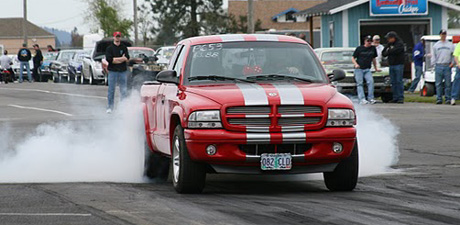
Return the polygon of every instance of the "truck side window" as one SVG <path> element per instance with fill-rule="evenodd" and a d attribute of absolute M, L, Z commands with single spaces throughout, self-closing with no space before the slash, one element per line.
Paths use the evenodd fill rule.
<path fill-rule="evenodd" d="M 171 62 L 168 67 L 168 70 L 173 70 L 173 68 L 174 68 L 177 61 L 177 58 L 183 47 L 183 45 L 180 45 L 176 47 L 170 61 Z"/>
<path fill-rule="evenodd" d="M 179 77 L 183 66 L 183 61 L 185 57 L 186 51 L 182 48 L 180 52 L 179 53 L 178 59 L 175 64 L 174 69 L 176 72 L 178 77 Z"/>

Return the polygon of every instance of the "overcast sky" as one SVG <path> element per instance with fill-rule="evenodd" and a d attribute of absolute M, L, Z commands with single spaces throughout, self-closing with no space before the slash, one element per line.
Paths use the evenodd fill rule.
<path fill-rule="evenodd" d="M 78 28 L 80 34 L 88 34 L 90 27 L 85 22 L 84 18 L 87 5 L 84 1 L 80 0 L 27 0 L 28 20 L 39 26 L 45 26 L 62 30 L 71 31 L 74 27 Z M 1 9 L 0 18 L 23 17 L 23 0 L 1 0 Z M 122 10 L 123 8 L 122 16 L 125 18 L 132 18 L 133 14 L 133 0 L 118 0 L 123 3 Z M 138 6 L 145 1 L 143 0 L 138 0 Z M 226 6 L 227 0 L 224 0 Z"/>

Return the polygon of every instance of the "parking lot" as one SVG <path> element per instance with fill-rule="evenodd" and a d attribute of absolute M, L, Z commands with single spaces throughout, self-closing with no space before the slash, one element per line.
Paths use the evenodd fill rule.
<path fill-rule="evenodd" d="M 14 83 L 0 86 L 0 135 L 1 139 L 0 177 L 0 224 L 332 224 L 460 224 L 460 196 L 458 175 L 460 171 L 460 145 L 457 140 L 460 129 L 459 110 L 458 106 L 415 103 L 369 105 L 365 107 L 389 120 L 399 130 L 399 135 L 394 134 L 399 152 L 398 162 L 386 173 L 360 178 L 357 188 L 352 192 L 329 192 L 317 176 L 293 176 L 286 178 L 267 176 L 261 177 L 225 175 L 210 175 L 203 194 L 193 195 L 181 195 L 176 193 L 170 183 L 156 183 L 144 180 L 138 172 L 143 172 L 134 162 L 143 160 L 116 154 L 131 151 L 134 156 L 142 156 L 142 124 L 136 110 L 136 96 L 132 96 L 131 105 L 132 111 L 126 112 L 120 107 L 117 114 L 109 115 L 105 114 L 107 87 L 102 85 L 83 85 L 43 83 Z M 365 130 L 366 136 L 379 141 L 381 132 Z M 107 146 L 123 145 L 123 151 L 106 151 Z M 370 155 L 375 149 L 360 149 Z M 65 163 L 55 163 L 55 159 L 66 159 Z M 107 167 L 97 168 L 98 160 Z M 72 149 L 61 158 L 55 156 Z M 87 161 L 78 161 L 88 153 Z M 82 133 L 86 131 L 97 131 L 92 134 Z M 15 170 L 18 174 L 4 174 Z M 369 122 L 358 118 L 358 123 Z"/>

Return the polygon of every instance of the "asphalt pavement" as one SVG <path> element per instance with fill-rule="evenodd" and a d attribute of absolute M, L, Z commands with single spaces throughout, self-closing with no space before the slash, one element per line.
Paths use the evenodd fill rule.
<path fill-rule="evenodd" d="M 260 179 L 251 176 L 209 175 L 204 193 L 196 195 L 180 195 L 175 192 L 171 183 L 133 182 L 32 182 L 21 183 L 13 182 L 0 183 L 0 224 L 14 225 L 19 224 L 102 224 L 293 224 L 460 224 L 460 116 L 460 106 L 436 105 L 419 103 L 391 104 L 382 103 L 366 107 L 388 119 L 400 129 L 397 139 L 400 154 L 398 163 L 392 167 L 395 172 L 360 178 L 356 189 L 352 192 L 329 192 L 320 179 L 302 179 L 280 180 L 268 178 Z M 4 155 L 16 149 L 17 144 L 28 139 L 41 123 L 53 124 L 65 121 L 77 124 L 94 124 L 106 119 L 105 111 L 107 86 L 41 83 L 23 83 L 19 84 L 0 84 L 0 149 L 0 164 L 6 164 Z M 16 170 L 27 170 L 29 165 L 25 164 Z"/>

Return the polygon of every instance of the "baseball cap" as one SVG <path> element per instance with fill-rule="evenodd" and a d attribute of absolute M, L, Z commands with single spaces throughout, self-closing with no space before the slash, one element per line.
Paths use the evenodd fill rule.
<path fill-rule="evenodd" d="M 378 35 L 374 35 L 372 39 L 375 40 L 380 40 L 380 36 Z"/>
<path fill-rule="evenodd" d="M 385 36 L 385 38 L 393 38 L 391 37 L 396 38 L 397 37 L 397 33 L 393 31 L 388 32 Z"/>
<path fill-rule="evenodd" d="M 113 33 L 113 37 L 119 36 L 123 36 L 120 34 L 122 33 L 117 31 Z"/>
<path fill-rule="evenodd" d="M 439 33 L 440 34 L 447 34 L 447 30 L 443 29 L 441 29 Z"/>
<path fill-rule="evenodd" d="M 372 36 L 370 35 L 366 35 L 368 36 L 365 36 L 364 40 L 367 41 L 368 40 L 372 40 Z"/>

